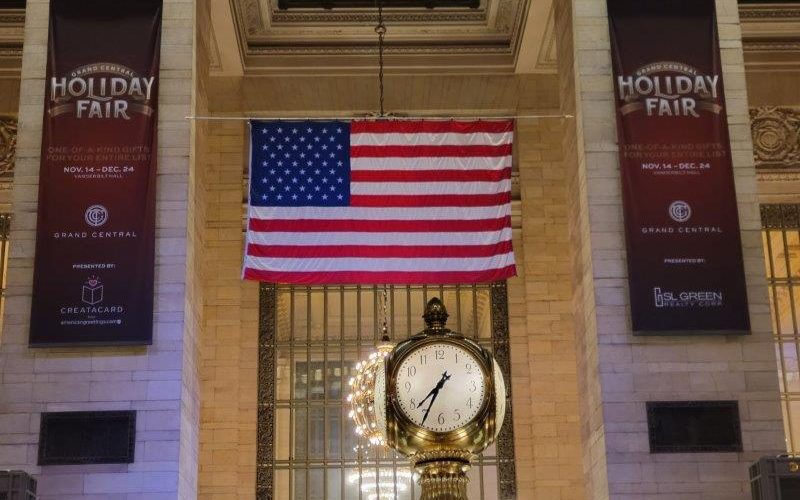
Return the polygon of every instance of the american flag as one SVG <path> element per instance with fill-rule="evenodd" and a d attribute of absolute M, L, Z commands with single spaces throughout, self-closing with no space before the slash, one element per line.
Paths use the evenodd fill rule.
<path fill-rule="evenodd" d="M 511 239 L 510 204 L 513 121 L 383 120 L 375 121 L 251 121 L 250 198 L 243 275 L 244 279 L 293 284 L 441 284 L 491 282 L 516 275 Z"/>

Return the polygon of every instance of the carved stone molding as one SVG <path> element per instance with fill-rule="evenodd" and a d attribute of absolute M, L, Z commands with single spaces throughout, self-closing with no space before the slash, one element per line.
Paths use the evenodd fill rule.
<path fill-rule="evenodd" d="M 18 74 L 21 68 L 22 51 L 24 35 L 24 31 L 25 11 L 21 9 L 4 9 L 0 11 L 0 77 L 4 74 Z"/>
<path fill-rule="evenodd" d="M 745 60 L 745 64 L 749 71 L 771 71 L 785 69 L 797 69 L 800 65 L 800 36 L 796 27 L 800 21 L 800 9 L 795 5 L 788 3 L 749 3 L 739 5 L 739 13 L 741 21 L 742 38 Z"/>
<path fill-rule="evenodd" d="M 750 112 L 755 164 L 757 169 L 777 169 L 800 168 L 800 109 L 765 106 L 764 107 L 752 108 Z"/>
<path fill-rule="evenodd" d="M 25 13 L 24 9 L 2 9 L 0 12 L 0 25 L 4 25 L 4 28 L 8 26 L 17 27 L 24 27 L 25 17 Z"/>
<path fill-rule="evenodd" d="M 756 177 L 758 182 L 770 183 L 775 183 L 800 182 L 800 171 L 795 170 L 783 171 L 765 171 L 758 171 Z"/>
<path fill-rule="evenodd" d="M 273 23 L 335 23 L 339 24 L 366 23 L 374 23 L 376 19 L 375 11 L 369 11 L 350 9 L 342 13 L 334 10 L 328 11 L 308 11 L 304 12 L 273 10 L 271 17 Z M 486 22 L 486 11 L 482 9 L 468 9 L 470 10 L 452 11 L 429 10 L 429 12 L 423 11 L 394 12 L 388 11 L 384 17 L 387 23 L 423 23 L 440 22 L 444 23 L 465 22 Z M 256 2 L 259 0 L 244 0 L 247 1 Z"/>
<path fill-rule="evenodd" d="M 761 204 L 760 211 L 762 226 L 765 229 L 796 229 L 800 228 L 800 205 L 796 204 Z"/>
<path fill-rule="evenodd" d="M 752 53 L 771 53 L 775 54 L 788 53 L 797 53 L 800 49 L 800 40 L 796 41 L 788 40 L 750 40 L 743 43 L 745 52 Z"/>
<path fill-rule="evenodd" d="M 13 171 L 17 140 L 17 118 L 0 116 L 0 189 L 6 188 L 13 176 Z"/>
<path fill-rule="evenodd" d="M 320 9 L 298 9 L 282 10 L 278 8 L 278 2 L 273 0 L 234 0 L 247 15 L 248 31 L 254 34 L 267 34 L 270 30 L 284 25 L 307 26 L 314 24 L 332 26 L 352 25 L 364 23 L 374 26 L 377 14 L 375 9 L 352 8 Z M 408 8 L 385 8 L 384 17 L 387 24 L 411 26 L 417 24 L 456 23 L 485 23 L 495 10 L 500 24 L 506 24 L 508 13 L 499 11 L 509 9 L 504 4 L 516 4 L 520 0 L 483 0 L 479 8 L 442 8 L 430 9 Z"/>
<path fill-rule="evenodd" d="M 761 4 L 739 5 L 739 11 L 740 17 L 743 21 L 751 19 L 775 19 L 800 18 L 800 9 L 778 3 L 773 4 Z"/>

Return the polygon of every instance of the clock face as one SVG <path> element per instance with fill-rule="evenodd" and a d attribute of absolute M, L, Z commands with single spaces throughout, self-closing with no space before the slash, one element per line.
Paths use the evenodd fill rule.
<path fill-rule="evenodd" d="M 443 433 L 459 429 L 473 420 L 483 405 L 486 391 L 484 375 L 479 362 L 472 353 L 465 349 L 449 343 L 428 344 L 413 351 L 402 360 L 396 375 L 395 397 L 401 410 L 407 418 L 420 427 L 435 432 Z"/>

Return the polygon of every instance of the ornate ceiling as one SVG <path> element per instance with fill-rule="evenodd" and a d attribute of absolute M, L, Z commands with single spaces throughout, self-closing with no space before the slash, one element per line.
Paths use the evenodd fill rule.
<path fill-rule="evenodd" d="M 386 9 L 388 71 L 443 72 L 481 72 L 554 73 L 556 50 L 553 33 L 553 0 L 480 0 L 479 8 Z M 205 0 L 211 3 L 213 25 L 208 35 L 212 42 L 212 73 L 225 75 L 269 73 L 276 74 L 335 72 L 357 73 L 375 68 L 375 9 L 313 9 L 279 10 L 276 0 Z M 790 3 L 739 4 L 747 70 L 800 69 L 800 6 Z M 0 9 L 0 78 L 20 75 L 25 9 Z"/>
<path fill-rule="evenodd" d="M 552 0 L 480 0 L 479 8 L 386 8 L 384 17 L 388 30 L 386 38 L 386 62 L 388 71 L 443 72 L 513 72 L 523 56 L 528 72 L 555 72 L 555 50 L 552 26 Z M 366 70 L 373 71 L 376 61 L 376 9 L 351 8 L 279 10 L 277 0 L 230 0 L 230 17 L 223 11 L 226 0 L 211 0 L 213 29 L 217 47 L 216 72 L 229 74 L 240 69 L 247 74 L 270 73 L 358 73 Z M 241 56 L 239 69 L 223 55 L 234 34 Z M 229 18 L 235 26 L 233 30 L 225 26 Z"/>
<path fill-rule="evenodd" d="M 553 29 L 553 0 L 481 0 L 478 8 L 386 9 L 387 37 L 387 66 L 389 72 L 520 73 L 555 73 L 556 50 Z M 212 72 L 216 74 L 301 74 L 359 73 L 375 66 L 376 38 L 373 30 L 376 20 L 375 9 L 352 8 L 279 10 L 277 0 L 210 0 L 214 11 L 212 37 L 215 43 Z M 747 69 L 797 69 L 800 65 L 800 8 L 789 2 L 739 4 Z"/>
<path fill-rule="evenodd" d="M 478 8 L 386 9 L 387 37 L 387 71 L 474 73 L 555 73 L 556 50 L 553 23 L 553 0 L 481 0 Z M 376 36 L 373 30 L 376 19 L 375 9 L 303 9 L 279 10 L 277 0 L 208 0 L 212 10 L 212 29 L 208 31 L 212 49 L 212 73 L 218 75 L 257 74 L 279 74 L 358 73 L 375 70 Z M 746 63 L 749 70 L 797 69 L 800 65 L 800 7 L 787 3 L 740 4 Z M 0 77 L 18 75 L 20 70 L 25 9 L 0 9 Z"/>

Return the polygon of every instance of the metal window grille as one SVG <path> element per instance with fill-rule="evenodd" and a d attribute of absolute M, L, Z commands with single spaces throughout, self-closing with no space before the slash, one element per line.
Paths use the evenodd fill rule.
<path fill-rule="evenodd" d="M 382 314 L 378 303 L 382 288 L 366 286 L 303 287 L 261 284 L 260 296 L 258 450 L 257 455 L 257 499 L 328 500 L 409 500 L 419 498 L 419 489 L 404 458 L 388 450 L 377 453 L 360 441 L 353 431 L 344 400 L 352 366 L 373 351 L 379 340 Z M 505 283 L 476 286 L 394 286 L 389 288 L 389 328 L 394 342 L 414 334 L 423 328 L 422 315 L 426 301 L 434 296 L 441 297 L 450 312 L 449 327 L 472 338 L 493 351 L 510 385 L 507 298 Z M 510 406 L 497 443 L 487 450 L 470 472 L 469 498 L 491 500 L 516 499 L 512 415 Z"/>
<path fill-rule="evenodd" d="M 800 204 L 771 204 L 761 206 L 762 232 L 776 350 L 787 447 L 788 452 L 795 454 L 800 453 L 800 370 L 797 363 L 800 358 Z"/>
<path fill-rule="evenodd" d="M 11 214 L 5 213 L 0 213 L 0 318 L 4 317 L 3 316 L 6 290 L 7 286 L 7 273 L 10 239 L 10 228 Z"/>

